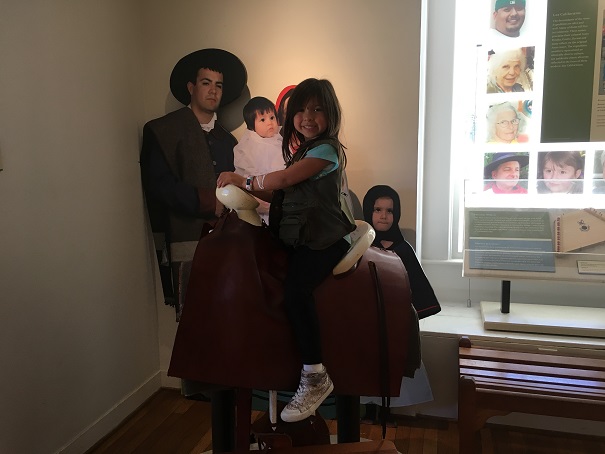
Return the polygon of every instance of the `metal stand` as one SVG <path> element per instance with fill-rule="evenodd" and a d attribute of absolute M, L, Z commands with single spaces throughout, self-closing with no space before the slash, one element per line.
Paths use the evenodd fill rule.
<path fill-rule="evenodd" d="M 235 448 L 235 408 L 236 401 L 235 396 L 235 390 L 230 389 L 226 390 L 214 391 L 211 398 L 212 436 L 212 453 L 224 453 L 233 451 Z"/>
<path fill-rule="evenodd" d="M 501 313 L 506 314 L 510 313 L 510 287 L 511 283 L 507 280 L 502 280 L 501 299 Z"/>
<path fill-rule="evenodd" d="M 360 442 L 360 405 L 359 396 L 341 395 L 336 395 L 336 412 L 338 424 L 337 425 L 337 437 L 338 443 L 345 443 Z"/>

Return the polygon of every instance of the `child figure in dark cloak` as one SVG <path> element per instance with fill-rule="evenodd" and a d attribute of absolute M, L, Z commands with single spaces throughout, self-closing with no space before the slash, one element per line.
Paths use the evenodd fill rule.
<path fill-rule="evenodd" d="M 376 232 L 376 237 L 372 246 L 394 251 L 401 259 L 408 273 L 412 295 L 412 303 L 420 319 L 436 314 L 441 308 L 433 290 L 416 256 L 414 249 L 404 238 L 399 227 L 399 222 L 401 215 L 400 198 L 396 191 L 387 185 L 376 185 L 369 190 L 363 200 L 363 211 L 365 221 L 371 224 Z M 390 405 L 394 407 L 399 407 L 413 405 L 433 400 L 432 392 L 423 363 L 416 372 L 414 378 L 403 377 L 399 398 L 391 398 Z M 377 424 L 377 410 L 381 403 L 381 397 L 375 397 L 361 396 L 361 403 L 366 405 L 366 412 L 361 423 L 370 424 Z M 392 426 L 396 425 L 390 413 L 390 408 L 385 408 L 387 425 Z"/>

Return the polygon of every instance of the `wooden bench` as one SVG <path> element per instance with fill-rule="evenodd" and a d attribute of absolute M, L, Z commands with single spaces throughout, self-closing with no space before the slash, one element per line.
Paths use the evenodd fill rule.
<path fill-rule="evenodd" d="M 481 452 L 479 431 L 490 417 L 515 412 L 599 421 L 605 421 L 605 360 L 595 358 L 563 356 L 546 353 L 529 353 L 471 346 L 470 338 L 462 337 L 459 343 L 459 388 L 458 404 L 459 452 L 465 454 Z"/>

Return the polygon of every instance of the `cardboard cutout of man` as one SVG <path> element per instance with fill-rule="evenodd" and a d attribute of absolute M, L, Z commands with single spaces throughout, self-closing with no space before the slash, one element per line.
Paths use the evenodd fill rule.
<path fill-rule="evenodd" d="M 216 179 L 221 172 L 234 170 L 233 149 L 237 142 L 233 135 L 221 126 L 215 111 L 239 97 L 247 81 L 247 74 L 244 65 L 235 55 L 220 49 L 202 49 L 187 55 L 177 62 L 170 77 L 170 89 L 175 98 L 186 106 L 144 125 L 141 158 L 142 180 L 154 238 L 166 304 L 175 305 L 178 320 L 184 299 L 190 266 L 204 223 L 215 221 L 224 209 L 215 197 Z"/>

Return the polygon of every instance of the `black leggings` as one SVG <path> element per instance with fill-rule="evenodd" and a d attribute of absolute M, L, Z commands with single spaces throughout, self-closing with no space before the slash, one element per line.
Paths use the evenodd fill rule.
<path fill-rule="evenodd" d="M 328 248 L 321 250 L 313 250 L 304 246 L 300 246 L 289 251 L 287 276 L 285 282 L 285 309 L 293 329 L 295 338 L 302 360 L 303 364 L 318 364 L 322 362 L 321 342 L 319 324 L 313 293 L 315 289 L 331 272 L 347 251 L 350 245 L 346 240 L 341 239 Z"/>

